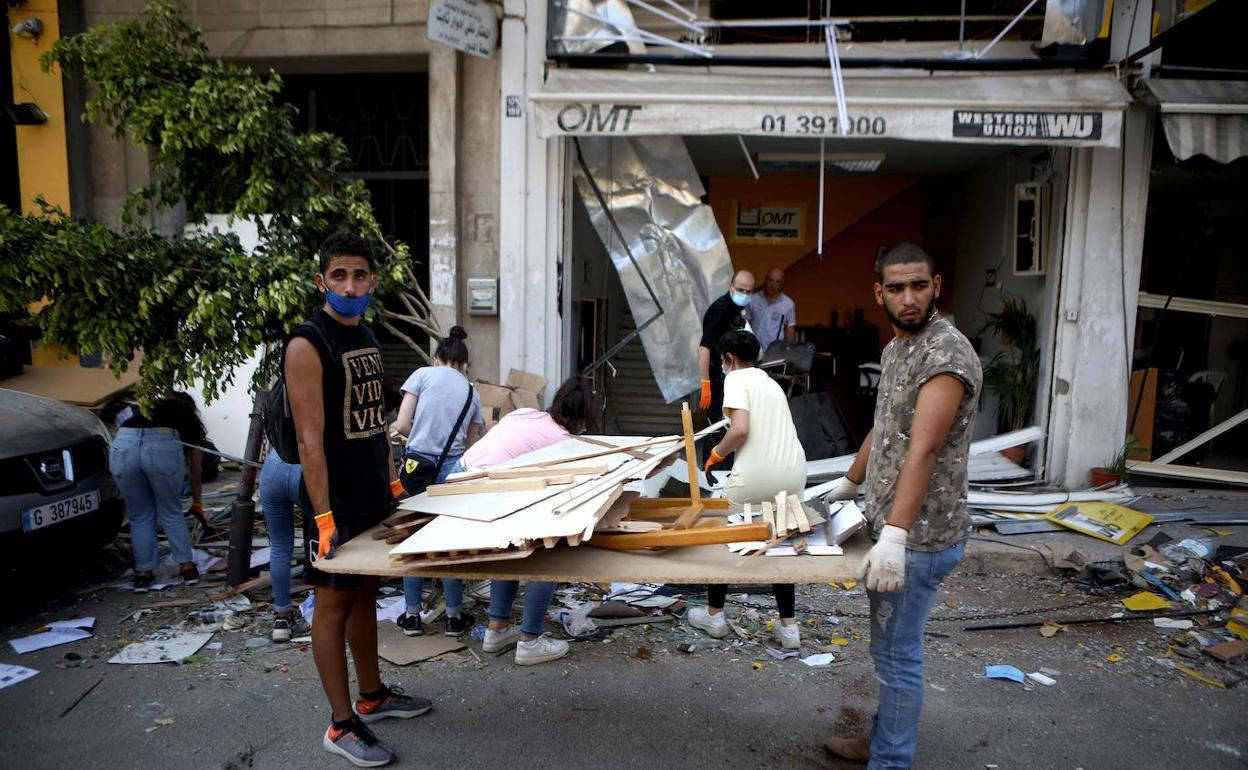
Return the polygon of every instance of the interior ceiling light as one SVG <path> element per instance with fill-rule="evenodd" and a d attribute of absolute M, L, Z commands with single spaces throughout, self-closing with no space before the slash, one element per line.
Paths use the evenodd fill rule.
<path fill-rule="evenodd" d="M 819 153 L 759 153 L 758 160 L 760 169 L 774 173 L 814 172 L 819 169 Z M 824 166 L 826 170 L 845 173 L 869 173 L 877 171 L 885 159 L 885 154 L 858 153 L 824 154 Z"/>

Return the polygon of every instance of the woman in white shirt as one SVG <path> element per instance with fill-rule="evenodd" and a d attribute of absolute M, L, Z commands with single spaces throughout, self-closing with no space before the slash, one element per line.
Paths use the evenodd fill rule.
<path fill-rule="evenodd" d="M 724 334 L 718 344 L 725 373 L 723 411 L 731 423 L 728 431 L 711 452 L 705 466 L 707 471 L 735 451 L 737 456 L 725 486 L 726 497 L 734 504 L 757 504 L 774 500 L 778 493 L 801 494 L 806 482 L 806 456 L 797 436 L 786 396 L 778 384 L 755 365 L 759 352 L 759 342 L 751 332 L 734 329 Z M 692 608 L 686 617 L 689 623 L 716 638 L 725 637 L 730 631 L 723 613 L 727 585 L 708 585 L 708 608 Z M 795 619 L 795 587 L 790 584 L 774 584 L 773 588 L 780 620 L 774 627 L 776 637 L 785 649 L 799 649 L 800 634 Z"/>

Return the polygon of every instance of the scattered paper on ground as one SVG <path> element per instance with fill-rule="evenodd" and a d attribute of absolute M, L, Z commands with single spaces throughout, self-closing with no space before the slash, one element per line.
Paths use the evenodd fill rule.
<path fill-rule="evenodd" d="M 454 638 L 439 634 L 428 634 L 416 637 L 407 637 L 394 623 L 381 623 L 378 629 L 378 653 L 380 657 L 395 665 L 405 665 L 431 659 L 446 653 L 462 649 L 466 646 Z"/>
<path fill-rule="evenodd" d="M 35 676 L 39 671 L 18 665 L 6 664 L 0 664 L 0 689 L 2 689 Z"/>
<path fill-rule="evenodd" d="M 15 651 L 22 654 L 50 647 L 81 640 L 91 638 L 92 634 L 88 631 L 78 628 L 52 628 L 48 631 L 10 640 L 9 643 Z"/>
<path fill-rule="evenodd" d="M 382 599 L 377 602 L 376 618 L 379 623 L 392 623 L 406 610 L 406 602 L 403 594 Z"/>
<path fill-rule="evenodd" d="M 74 619 L 57 621 L 47 624 L 47 628 L 54 629 L 58 628 L 65 629 L 90 629 L 94 627 L 96 620 L 94 617 L 83 617 Z"/>
<path fill-rule="evenodd" d="M 212 636 L 212 632 L 183 632 L 169 630 L 158 632 L 146 641 L 128 645 L 107 661 L 110 663 L 125 664 L 139 664 L 179 662 L 192 655 L 207 643 Z"/>
<path fill-rule="evenodd" d="M 825 667 L 831 664 L 835 659 L 833 653 L 821 653 L 810 655 L 801 659 L 802 663 L 808 666 L 817 668 L 821 667 Z"/>

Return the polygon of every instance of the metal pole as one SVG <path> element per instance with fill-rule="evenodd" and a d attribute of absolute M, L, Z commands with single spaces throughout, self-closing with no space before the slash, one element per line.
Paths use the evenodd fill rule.
<path fill-rule="evenodd" d="M 744 138 L 739 133 L 737 137 L 742 150 L 754 179 L 757 181 L 759 178 L 759 174 L 755 164 L 745 142 Z"/>
<path fill-rule="evenodd" d="M 964 48 L 965 36 L 966 8 L 966 0 L 961 0 L 961 6 L 959 20 L 959 40 L 958 49 L 960 53 Z"/>
<path fill-rule="evenodd" d="M 254 525 L 254 494 L 258 463 L 264 437 L 264 429 L 260 406 L 266 390 L 257 389 L 253 403 L 245 449 L 245 458 L 250 462 L 243 464 L 238 493 L 231 511 L 227 568 L 227 585 L 238 586 L 249 578 L 251 548 Z"/>
<path fill-rule="evenodd" d="M 825 43 L 831 71 L 838 114 L 838 131 L 841 136 L 848 136 L 849 119 L 843 79 L 836 40 L 836 24 L 828 24 L 825 28 Z"/>
<path fill-rule="evenodd" d="M 1032 0 L 1022 11 L 1009 22 L 1005 27 L 986 47 L 975 54 L 975 58 L 981 58 L 997 44 L 1023 17 L 1039 0 Z"/>
<path fill-rule="evenodd" d="M 824 199 L 825 177 L 825 161 L 824 157 L 825 141 L 823 137 L 820 137 L 819 180 L 818 213 L 817 256 L 821 259 L 823 254 L 824 232 Z"/>

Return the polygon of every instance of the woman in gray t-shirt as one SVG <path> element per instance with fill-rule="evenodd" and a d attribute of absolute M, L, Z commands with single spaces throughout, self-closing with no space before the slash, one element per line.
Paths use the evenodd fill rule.
<path fill-rule="evenodd" d="M 462 469 L 461 458 L 465 450 L 481 437 L 484 425 L 479 396 L 472 388 L 466 376 L 469 360 L 465 330 L 456 325 L 436 348 L 434 365 L 421 368 L 412 373 L 402 387 L 404 395 L 394 427 L 395 431 L 406 438 L 405 456 L 416 454 L 436 464 L 471 391 L 472 402 L 433 483 L 442 483 L 449 474 Z M 462 614 L 463 592 L 462 579 L 443 579 L 446 614 L 444 633 L 458 635 L 472 626 L 473 616 Z M 417 636 L 424 632 L 420 615 L 424 578 L 404 578 L 406 611 L 395 621 L 407 636 Z"/>

